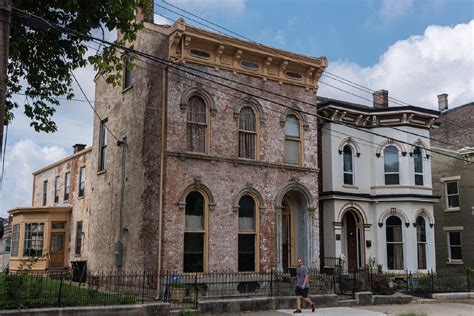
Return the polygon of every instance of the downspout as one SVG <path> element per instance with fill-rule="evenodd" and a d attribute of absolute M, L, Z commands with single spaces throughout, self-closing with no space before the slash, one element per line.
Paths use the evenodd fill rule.
<path fill-rule="evenodd" d="M 163 204 L 164 186 L 164 168 L 166 137 L 166 129 L 167 123 L 166 119 L 167 105 L 168 79 L 168 66 L 163 69 L 162 91 L 161 114 L 161 126 L 160 167 L 160 184 L 159 207 L 159 221 L 158 244 L 158 267 L 157 271 L 158 283 L 158 297 L 161 292 L 161 269 L 162 257 L 161 259 L 162 251 L 162 240 L 163 218 Z"/>
<path fill-rule="evenodd" d="M 123 246 L 122 242 L 123 236 L 123 210 L 124 200 L 125 184 L 126 162 L 126 157 L 127 139 L 125 135 L 121 141 L 117 141 L 117 145 L 121 147 L 122 151 L 121 168 L 120 199 L 119 204 L 119 221 L 118 240 L 115 246 L 115 264 L 119 269 L 122 265 L 123 261 Z"/>

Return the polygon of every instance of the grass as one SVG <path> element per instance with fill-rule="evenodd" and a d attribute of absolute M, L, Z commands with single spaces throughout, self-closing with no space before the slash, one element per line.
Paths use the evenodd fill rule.
<path fill-rule="evenodd" d="M 139 295 L 131 291 L 126 292 L 121 289 L 120 293 L 112 293 L 101 291 L 95 288 L 85 285 L 80 287 L 73 282 L 45 277 L 36 277 L 20 275 L 8 275 L 0 274 L 0 309 L 32 308 L 37 307 L 68 306 L 88 306 L 101 305 L 124 304 L 131 304 L 138 303 L 139 299 Z"/>

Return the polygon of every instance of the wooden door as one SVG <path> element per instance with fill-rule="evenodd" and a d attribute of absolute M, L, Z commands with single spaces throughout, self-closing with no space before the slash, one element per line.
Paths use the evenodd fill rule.
<path fill-rule="evenodd" d="M 50 267 L 55 268 L 60 268 L 64 267 L 65 244 L 65 233 L 63 232 L 52 232 L 51 234 L 50 247 Z"/>
<path fill-rule="evenodd" d="M 358 249 L 357 240 L 357 230 L 355 216 L 351 213 L 346 213 L 346 220 L 347 250 L 347 255 L 348 269 L 353 270 L 358 267 L 357 262 L 357 253 Z"/>

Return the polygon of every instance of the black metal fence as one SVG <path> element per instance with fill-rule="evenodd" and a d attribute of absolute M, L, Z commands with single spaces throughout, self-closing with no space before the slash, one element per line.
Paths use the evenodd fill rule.
<path fill-rule="evenodd" d="M 141 272 L 124 274 L 118 273 L 105 273 L 87 274 L 83 282 L 73 282 L 73 275 L 68 273 L 44 274 L 0 274 L 0 309 L 57 306 L 76 306 L 122 304 L 132 304 L 158 300 L 171 303 L 172 308 L 196 308 L 198 300 L 239 297 L 265 297 L 294 295 L 294 278 L 288 273 L 271 271 L 263 273 L 202 273 L 188 274 L 176 273 L 150 274 Z M 357 292 L 370 291 L 374 294 L 389 295 L 397 292 L 430 298 L 432 293 L 451 292 L 464 292 L 472 290 L 473 273 L 470 269 L 459 271 L 440 271 L 436 273 L 382 273 L 371 269 L 349 271 L 335 267 L 328 271 L 310 270 L 310 294 L 326 294 L 353 295 Z"/>

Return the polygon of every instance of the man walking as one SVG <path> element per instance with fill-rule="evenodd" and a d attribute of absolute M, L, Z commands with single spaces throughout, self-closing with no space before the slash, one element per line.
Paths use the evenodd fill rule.
<path fill-rule="evenodd" d="M 296 284 L 295 291 L 297 308 L 293 313 L 301 313 L 301 297 L 303 297 L 305 302 L 311 306 L 313 313 L 315 310 L 315 305 L 308 296 L 309 290 L 309 269 L 303 265 L 303 259 L 298 257 L 297 261 L 296 278 Z"/>

